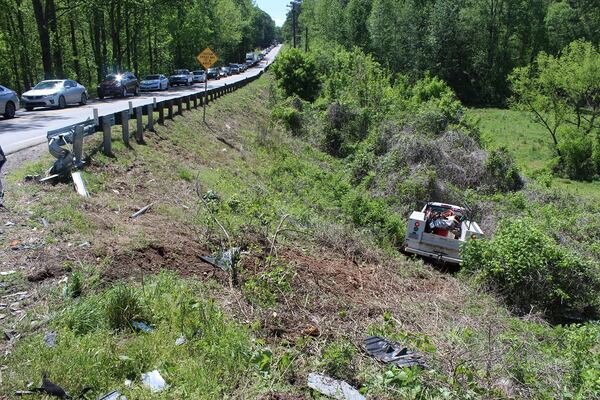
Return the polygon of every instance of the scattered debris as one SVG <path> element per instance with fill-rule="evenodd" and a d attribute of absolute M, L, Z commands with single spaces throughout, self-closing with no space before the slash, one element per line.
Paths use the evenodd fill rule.
<path fill-rule="evenodd" d="M 132 380 L 126 379 L 125 378 L 124 385 L 124 386 L 128 388 L 132 386 L 133 382 Z"/>
<path fill-rule="evenodd" d="M 127 398 L 120 393 L 120 392 L 116 390 L 101 396 L 96 399 L 98 400 L 127 400 Z"/>
<path fill-rule="evenodd" d="M 10 226 L 14 226 L 16 224 L 14 223 L 15 222 L 9 221 L 5 223 L 5 226 L 10 227 Z"/>
<path fill-rule="evenodd" d="M 305 337 L 306 336 L 318 337 L 320 334 L 320 329 L 315 326 L 310 326 L 306 328 L 302 331 L 302 333 Z"/>
<path fill-rule="evenodd" d="M 175 342 L 177 346 L 180 346 L 186 343 L 187 340 L 186 340 L 185 336 L 181 335 L 176 341 L 177 342 Z"/>
<path fill-rule="evenodd" d="M 45 218 L 41 218 L 40 220 L 46 230 L 49 226 L 49 223 L 48 222 Z"/>
<path fill-rule="evenodd" d="M 150 203 L 144 207 L 138 210 L 138 211 L 131 215 L 131 218 L 136 218 L 141 215 L 146 213 L 153 205 L 155 203 Z"/>
<path fill-rule="evenodd" d="M 146 333 L 150 333 L 153 332 L 154 329 L 145 323 L 143 322 L 137 321 L 133 321 L 132 324 L 133 327 L 138 330 Z"/>
<path fill-rule="evenodd" d="M 390 341 L 384 338 L 376 336 L 369 336 L 362 341 L 366 352 L 376 359 L 385 363 L 393 364 L 400 368 L 416 366 L 427 369 L 429 368 L 420 354 L 409 350 L 398 343 Z"/>
<path fill-rule="evenodd" d="M 10 248 L 13 250 L 18 250 L 19 248 L 20 242 L 21 241 L 17 239 L 10 241 Z"/>
<path fill-rule="evenodd" d="M 155 370 L 150 372 L 142 374 L 142 381 L 143 385 L 150 389 L 153 392 L 159 392 L 165 389 L 167 385 L 165 381 L 158 370 Z"/>
<path fill-rule="evenodd" d="M 85 242 L 78 245 L 79 248 L 86 249 L 90 247 L 92 245 L 88 242 Z"/>
<path fill-rule="evenodd" d="M 239 255 L 240 249 L 241 248 L 235 247 L 214 256 L 200 256 L 200 260 L 201 259 L 209 264 L 221 269 L 227 272 L 231 270 L 233 265 L 235 264 Z"/>
<path fill-rule="evenodd" d="M 89 197 L 89 193 L 86 188 L 85 185 L 83 178 L 80 171 L 74 171 L 76 172 L 72 172 L 72 177 L 73 183 L 78 194 L 82 196 L 83 197 Z"/>
<path fill-rule="evenodd" d="M 15 270 L 12 270 L 8 271 L 4 271 L 0 272 L 0 276 L 6 276 L 14 274 L 18 271 Z"/>
<path fill-rule="evenodd" d="M 47 347 L 48 347 L 52 348 L 56 346 L 56 342 L 57 334 L 55 331 L 46 331 L 44 334 L 44 341 Z"/>
<path fill-rule="evenodd" d="M 69 399 L 71 398 L 63 388 L 49 380 L 45 371 L 42 375 L 42 385 L 38 388 L 34 388 L 30 390 L 15 391 L 15 395 L 25 395 L 39 393 L 44 393 L 63 399 Z"/>
<path fill-rule="evenodd" d="M 365 397 L 357 390 L 344 381 L 339 381 L 323 375 L 315 373 L 311 373 L 308 377 L 308 386 L 313 389 L 326 396 L 339 400 L 365 400 Z"/>

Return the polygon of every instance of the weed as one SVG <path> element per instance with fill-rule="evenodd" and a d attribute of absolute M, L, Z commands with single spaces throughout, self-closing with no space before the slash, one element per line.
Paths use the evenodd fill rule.
<path fill-rule="evenodd" d="M 132 329 L 132 324 L 135 320 L 148 322 L 145 317 L 145 313 L 134 288 L 123 284 L 119 284 L 107 293 L 106 312 L 107 321 L 110 328 L 116 331 L 120 331 L 128 329 Z"/>

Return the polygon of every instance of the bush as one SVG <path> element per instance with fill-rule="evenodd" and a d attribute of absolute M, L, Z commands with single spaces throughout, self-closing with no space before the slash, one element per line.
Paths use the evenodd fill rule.
<path fill-rule="evenodd" d="M 465 271 L 476 272 L 480 278 L 491 289 L 503 296 L 509 304 L 515 306 L 518 312 L 525 313 L 533 310 L 545 313 L 548 317 L 559 319 L 568 316 L 578 316 L 593 317 L 599 313 L 600 273 L 596 264 L 582 258 L 565 247 L 560 245 L 547 232 L 544 226 L 531 217 L 512 221 L 503 221 L 492 240 L 471 241 L 463 250 L 463 263 Z"/>
<path fill-rule="evenodd" d="M 485 167 L 489 183 L 496 191 L 506 192 L 520 190 L 524 184 L 522 179 L 511 155 L 506 148 L 501 148 L 490 151 Z"/>
<path fill-rule="evenodd" d="M 109 328 L 117 331 L 131 329 L 134 321 L 145 321 L 143 309 L 138 296 L 135 292 L 135 289 L 127 285 L 119 284 L 107 294 L 106 314 Z"/>
<path fill-rule="evenodd" d="M 353 146 L 361 141 L 366 137 L 368 128 L 368 119 L 367 115 L 359 110 L 353 110 L 347 106 L 337 102 L 329 106 L 326 115 L 326 121 L 324 129 L 324 133 L 323 148 L 327 153 L 336 157 L 345 157 L 351 154 L 354 150 Z"/>
<path fill-rule="evenodd" d="M 317 68 L 314 59 L 310 56 L 298 49 L 289 49 L 281 52 L 272 68 L 280 88 L 283 89 L 287 96 L 298 96 L 303 99 L 309 101 L 315 100 L 318 94 L 320 83 L 317 74 Z"/>

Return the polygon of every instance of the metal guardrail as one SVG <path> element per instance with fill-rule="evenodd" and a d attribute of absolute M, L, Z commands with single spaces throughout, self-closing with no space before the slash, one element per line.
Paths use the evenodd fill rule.
<path fill-rule="evenodd" d="M 83 146 L 84 138 L 99 132 L 103 132 L 102 152 L 108 156 L 112 156 L 112 127 L 120 125 L 124 144 L 130 148 L 130 133 L 129 121 L 135 118 L 136 124 L 134 132 L 136 143 L 144 144 L 144 131 L 154 131 L 155 123 L 163 125 L 166 119 L 173 119 L 175 115 L 182 115 L 184 110 L 190 111 L 201 106 L 206 105 L 224 95 L 232 92 L 259 78 L 270 66 L 266 66 L 258 74 L 233 83 L 210 89 L 206 91 L 185 95 L 167 100 L 157 101 L 155 97 L 152 103 L 135 107 L 130 100 L 128 109 L 102 116 L 98 116 L 98 111 L 94 108 L 94 118 L 81 123 L 54 130 L 47 132 L 49 152 L 57 159 L 49 172 L 49 176 L 45 180 L 69 175 L 76 169 L 80 169 L 84 167 Z M 158 119 L 154 121 L 154 112 L 158 112 Z M 144 126 L 143 116 L 146 116 L 146 123 Z"/>

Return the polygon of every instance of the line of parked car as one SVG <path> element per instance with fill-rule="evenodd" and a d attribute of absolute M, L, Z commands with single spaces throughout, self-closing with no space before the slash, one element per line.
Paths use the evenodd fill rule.
<path fill-rule="evenodd" d="M 98 99 L 103 99 L 107 97 L 125 97 L 129 95 L 139 96 L 142 91 L 163 91 L 175 86 L 190 86 L 197 83 L 204 83 L 208 80 L 216 80 L 244 72 L 261 61 L 274 45 L 258 53 L 248 53 L 244 64 L 233 63 L 217 68 L 210 68 L 206 71 L 202 70 L 191 71 L 187 69 L 177 69 L 168 77 L 163 74 L 148 75 L 140 81 L 133 72 L 110 73 L 97 86 Z M 89 98 L 89 94 L 86 88 L 74 80 L 64 79 L 57 79 L 53 80 L 43 80 L 22 95 L 20 99 L 16 92 L 6 87 L 0 85 L 0 113 L 6 120 L 14 117 L 17 110 L 22 107 L 29 111 L 37 107 L 48 107 L 61 109 L 71 104 L 86 105 Z"/>

